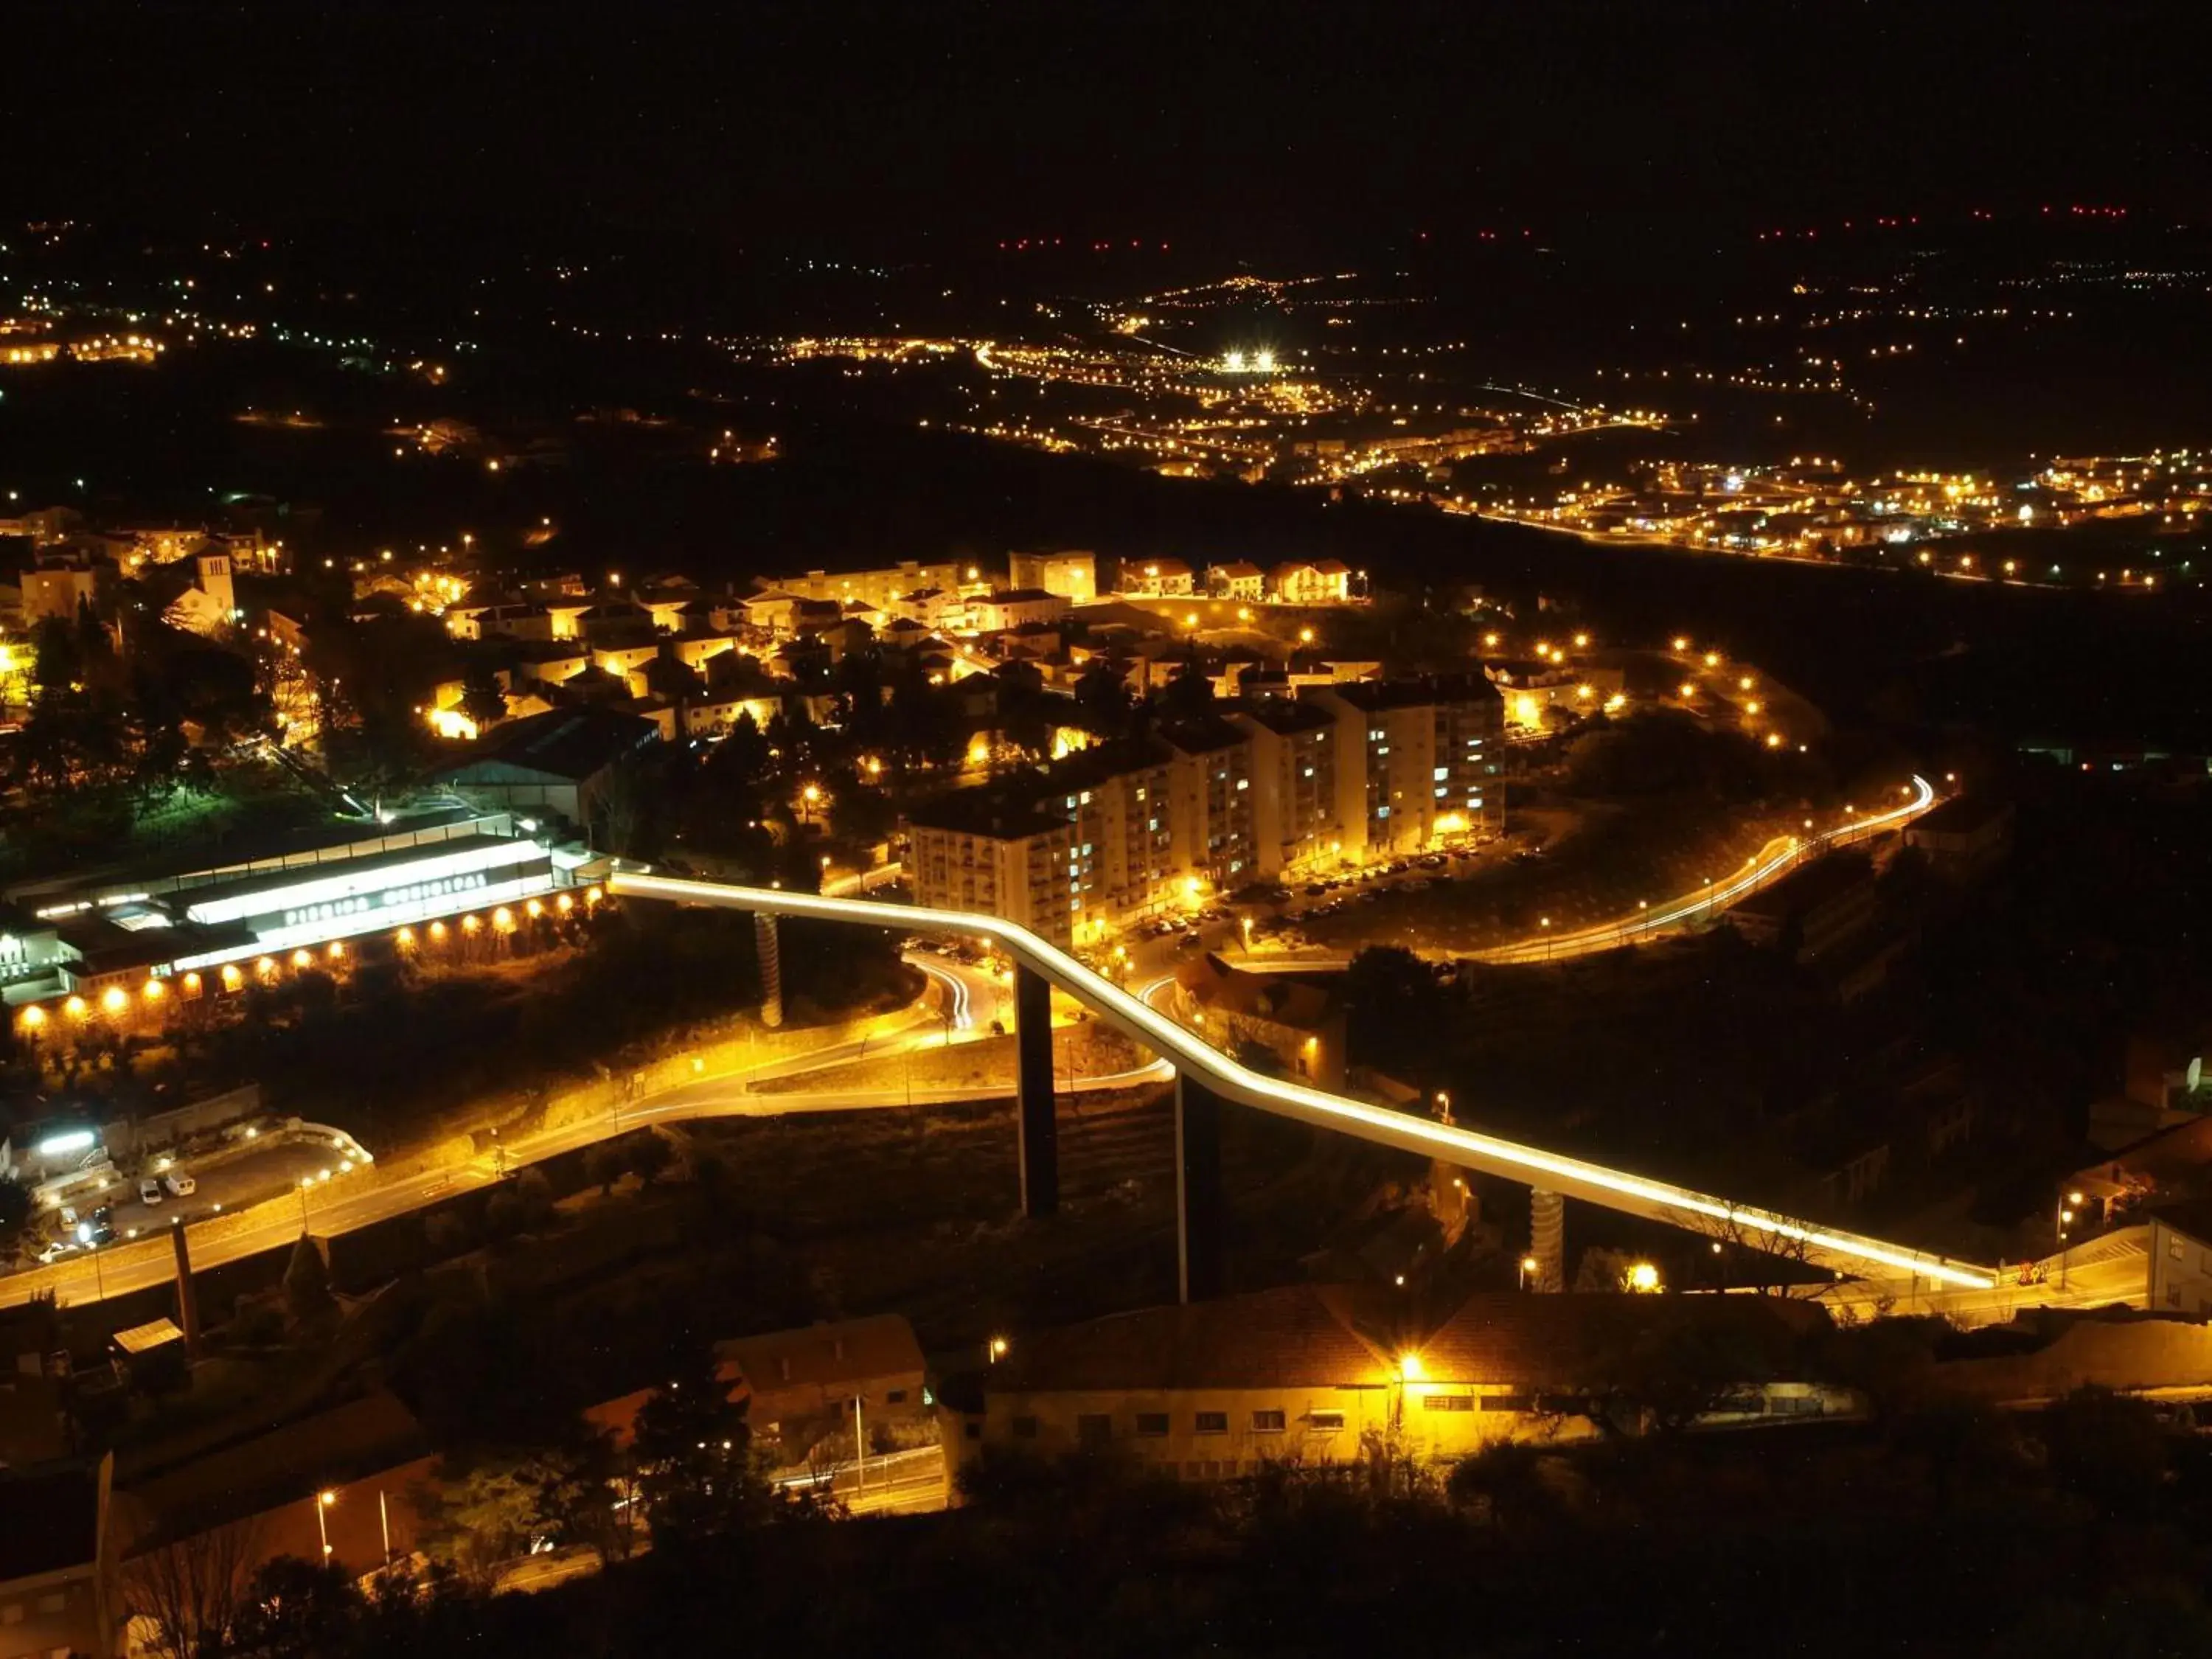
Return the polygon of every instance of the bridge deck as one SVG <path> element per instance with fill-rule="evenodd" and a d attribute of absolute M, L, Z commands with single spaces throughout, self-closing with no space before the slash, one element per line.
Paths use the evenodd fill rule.
<path fill-rule="evenodd" d="M 617 895 L 850 922 L 898 930 L 987 937 L 1126 1036 L 1152 1049 L 1225 1098 L 1252 1108 L 1696 1231 L 1802 1256 L 1814 1264 L 1856 1277 L 1919 1278 L 1938 1284 L 1984 1289 L 1995 1274 L 1978 1267 L 1728 1200 L 1605 1166 L 1261 1075 L 1243 1066 L 1030 931 L 995 916 L 637 873 L 617 873 L 607 884 Z"/>

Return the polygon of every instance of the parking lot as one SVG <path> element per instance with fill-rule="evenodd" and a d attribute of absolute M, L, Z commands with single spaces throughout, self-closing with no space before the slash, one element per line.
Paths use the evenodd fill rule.
<path fill-rule="evenodd" d="M 167 1172 L 189 1176 L 195 1186 L 187 1196 L 163 1194 L 160 1203 L 147 1204 L 139 1199 L 140 1174 L 132 1172 L 101 1193 L 73 1200 L 70 1206 L 82 1222 L 91 1225 L 96 1209 L 104 1203 L 117 1243 L 142 1237 L 179 1218 L 188 1220 L 233 1211 L 294 1190 L 327 1167 L 335 1177 L 343 1172 L 343 1153 L 325 1139 L 304 1139 L 271 1136 L 264 1141 L 202 1166 L 189 1158 L 178 1160 Z"/>

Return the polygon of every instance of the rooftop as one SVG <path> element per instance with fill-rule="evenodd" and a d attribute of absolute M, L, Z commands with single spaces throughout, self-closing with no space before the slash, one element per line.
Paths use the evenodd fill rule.
<path fill-rule="evenodd" d="M 911 811 L 908 817 L 915 828 L 939 830 L 1004 841 L 1018 841 L 1068 829 L 1068 820 L 996 790 L 979 788 L 951 792 Z"/>
<path fill-rule="evenodd" d="M 17 1469 L 0 1468 L 0 1583 L 91 1565 L 98 1557 L 100 1543 L 101 1469 L 98 1462 L 72 1461 Z"/>
<path fill-rule="evenodd" d="M 1382 1349 L 1353 1332 L 1346 1294 L 1335 1289 L 1300 1285 L 1185 1305 L 1158 1307 L 1021 1335 L 985 1381 L 992 1392 L 1085 1390 L 1094 1389 L 1167 1389 L 1386 1383 L 1395 1373 Z"/>
<path fill-rule="evenodd" d="M 1616 1294 L 1532 1295 L 1502 1291 L 1472 1297 L 1418 1346 L 1424 1370 L 1431 1380 L 1569 1388 L 1605 1382 L 1624 1364 L 1660 1345 L 1685 1340 L 1717 1349 L 1741 1367 L 1745 1382 L 1789 1376 L 1798 1368 L 1798 1345 L 1829 1323 L 1826 1310 L 1813 1304 L 1784 1297 Z"/>
<path fill-rule="evenodd" d="M 714 1346 L 717 1360 L 733 1368 L 754 1393 L 796 1385 L 827 1386 L 867 1378 L 923 1371 L 925 1361 L 911 1326 L 903 1316 L 891 1314 L 824 1323 L 722 1341 Z"/>
<path fill-rule="evenodd" d="M 447 780 L 489 763 L 501 763 L 576 781 L 585 780 L 656 740 L 659 730 L 651 721 L 611 711 L 587 709 L 554 710 L 502 725 L 477 744 L 466 757 L 441 769 L 434 775 Z"/>

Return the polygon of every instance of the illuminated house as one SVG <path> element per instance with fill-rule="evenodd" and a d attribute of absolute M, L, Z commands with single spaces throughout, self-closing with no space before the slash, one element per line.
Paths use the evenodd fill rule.
<path fill-rule="evenodd" d="M 1164 557 L 1122 561 L 1120 580 L 1122 592 L 1133 597 L 1187 597 L 1194 592 L 1194 575 L 1191 567 L 1182 560 Z"/>
<path fill-rule="evenodd" d="M 1248 562 L 1239 561 L 1210 567 L 1207 572 L 1207 590 L 1215 597 L 1255 601 L 1262 599 L 1267 574 L 1259 567 Z"/>

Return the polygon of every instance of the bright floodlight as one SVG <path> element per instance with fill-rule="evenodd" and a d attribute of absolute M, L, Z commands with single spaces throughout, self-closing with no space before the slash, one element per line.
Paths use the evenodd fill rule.
<path fill-rule="evenodd" d="M 1272 372 L 1275 366 L 1275 356 L 1272 350 L 1261 349 L 1256 353 L 1254 361 L 1254 366 L 1259 371 L 1264 373 Z"/>
<path fill-rule="evenodd" d="M 1226 368 L 1231 373 L 1242 373 L 1245 367 L 1245 355 L 1240 350 L 1231 350 L 1226 354 L 1224 361 Z"/>

